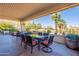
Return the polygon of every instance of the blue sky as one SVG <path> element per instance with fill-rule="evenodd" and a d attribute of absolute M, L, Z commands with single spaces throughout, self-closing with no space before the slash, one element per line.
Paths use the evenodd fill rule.
<path fill-rule="evenodd" d="M 69 27 L 70 26 L 75 26 L 79 27 L 79 6 L 72 8 L 59 12 L 61 16 L 62 19 L 65 20 Z M 45 16 L 35 19 L 32 21 L 30 22 L 34 22 L 36 24 L 40 23 L 41 24 L 45 27 L 49 26 L 54 27 L 55 27 L 54 21 L 52 21 L 51 16 L 51 14 L 50 14 L 46 16 Z"/>

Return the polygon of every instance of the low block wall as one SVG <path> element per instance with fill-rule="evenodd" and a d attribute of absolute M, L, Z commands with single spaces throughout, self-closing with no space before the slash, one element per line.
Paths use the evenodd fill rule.
<path fill-rule="evenodd" d="M 59 35 L 55 35 L 54 40 L 54 42 L 59 42 L 57 43 L 65 44 L 66 42 L 65 38 L 63 36 Z"/>

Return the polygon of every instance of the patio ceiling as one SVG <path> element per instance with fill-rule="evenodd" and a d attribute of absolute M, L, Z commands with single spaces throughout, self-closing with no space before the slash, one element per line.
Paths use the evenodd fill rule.
<path fill-rule="evenodd" d="M 14 20 L 18 19 L 23 20 L 28 20 L 40 17 L 46 15 L 48 15 L 50 13 L 54 13 L 59 11 L 64 10 L 68 8 L 75 7 L 73 6 L 78 6 L 79 4 L 73 3 L 0 3 L 0 18 L 3 19 L 7 19 Z"/>

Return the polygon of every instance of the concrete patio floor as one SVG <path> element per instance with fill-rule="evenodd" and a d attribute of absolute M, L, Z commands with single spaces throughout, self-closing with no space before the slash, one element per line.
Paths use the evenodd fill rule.
<path fill-rule="evenodd" d="M 16 36 L 6 35 L 0 35 L 0 56 L 79 56 L 79 51 L 72 50 L 66 47 L 65 45 L 54 42 L 50 47 L 52 47 L 53 52 L 51 53 L 45 53 L 42 51 L 38 51 L 37 47 L 38 46 L 34 47 L 33 54 L 30 53 L 30 47 L 27 48 L 27 50 L 22 47 L 21 44 L 20 38 L 14 37 Z M 42 49 L 42 46 L 41 47 Z"/>

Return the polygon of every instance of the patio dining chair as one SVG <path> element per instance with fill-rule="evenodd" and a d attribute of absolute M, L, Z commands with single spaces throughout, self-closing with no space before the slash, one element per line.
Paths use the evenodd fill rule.
<path fill-rule="evenodd" d="M 22 34 L 20 34 L 21 40 L 21 47 L 23 42 L 25 44 L 26 43 L 25 36 Z"/>
<path fill-rule="evenodd" d="M 26 36 L 26 41 L 25 45 L 26 43 L 25 47 L 27 50 L 27 46 L 30 46 L 31 48 L 31 55 L 33 51 L 33 48 L 37 45 L 37 41 L 30 36 Z"/>
<path fill-rule="evenodd" d="M 53 35 L 49 35 L 49 37 L 44 39 L 45 40 L 41 43 L 44 47 L 42 49 L 43 52 L 48 53 L 52 52 L 52 48 L 50 47 L 49 46 L 53 44 L 54 35 L 53 37 Z"/>

